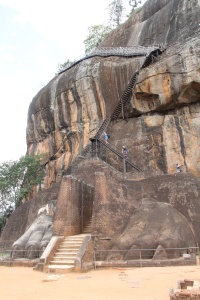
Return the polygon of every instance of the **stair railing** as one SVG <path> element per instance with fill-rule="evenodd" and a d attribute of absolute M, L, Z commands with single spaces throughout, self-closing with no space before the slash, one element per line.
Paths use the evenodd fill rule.
<path fill-rule="evenodd" d="M 157 45 L 147 47 L 143 46 L 122 47 L 110 47 L 98 48 L 87 54 L 82 55 L 77 59 L 73 61 L 68 63 L 66 67 L 62 70 L 59 71 L 58 74 L 59 75 L 65 72 L 81 62 L 88 59 L 96 56 L 103 57 L 115 56 L 130 57 L 135 57 L 144 56 L 158 48 L 162 49 L 167 46 Z"/>
<path fill-rule="evenodd" d="M 145 59 L 139 70 L 135 72 L 130 81 L 128 85 L 118 103 L 110 116 L 104 119 L 99 129 L 94 137 L 95 138 L 90 139 L 92 143 L 92 156 L 94 153 L 94 144 L 95 146 L 95 152 L 97 157 L 98 155 L 98 144 L 100 143 L 110 150 L 112 152 L 116 154 L 119 158 L 123 159 L 123 171 L 125 175 L 127 169 L 126 167 L 128 163 L 130 165 L 136 170 L 141 171 L 140 169 L 124 157 L 108 144 L 99 139 L 100 138 L 102 134 L 106 129 L 111 120 L 115 119 L 119 116 L 122 111 L 122 115 L 123 114 L 123 110 L 125 106 L 128 102 L 135 88 L 137 80 L 140 70 L 149 66 L 153 61 L 157 59 L 157 58 L 165 49 L 161 48 L 163 47 L 157 47 L 159 48 L 154 48 L 149 51 L 146 55 Z"/>
<path fill-rule="evenodd" d="M 116 119 L 123 110 L 124 108 L 127 104 L 135 88 L 137 80 L 140 70 L 147 67 L 151 64 L 153 60 L 157 59 L 157 57 L 166 49 L 160 48 L 158 48 L 154 47 L 156 48 L 150 49 L 151 51 L 147 53 L 147 54 L 143 63 L 139 69 L 139 70 L 135 72 L 130 81 L 123 94 L 115 108 L 110 116 L 104 119 L 101 125 L 94 138 L 95 139 L 99 139 L 104 131 L 105 131 L 110 121 Z"/>
<path fill-rule="evenodd" d="M 122 161 L 123 163 L 123 169 L 124 175 L 126 174 L 127 170 L 127 165 L 129 165 L 137 171 L 141 171 L 141 169 L 134 164 L 129 160 L 126 158 L 112 147 L 107 143 L 97 138 L 90 139 L 90 140 L 92 143 L 92 156 L 94 156 L 98 157 L 100 154 L 99 146 L 100 144 L 107 148 L 111 152 L 118 156 Z"/>

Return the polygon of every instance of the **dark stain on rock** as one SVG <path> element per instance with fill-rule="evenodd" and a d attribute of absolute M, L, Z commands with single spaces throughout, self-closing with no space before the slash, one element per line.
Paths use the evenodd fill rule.
<path fill-rule="evenodd" d="M 178 116 L 174 116 L 174 118 L 177 130 L 179 134 L 180 140 L 180 145 L 181 153 L 184 159 L 184 164 L 186 167 L 187 169 L 187 164 L 185 158 L 186 155 L 185 150 L 184 139 L 182 129 L 180 125 L 179 119 Z"/>

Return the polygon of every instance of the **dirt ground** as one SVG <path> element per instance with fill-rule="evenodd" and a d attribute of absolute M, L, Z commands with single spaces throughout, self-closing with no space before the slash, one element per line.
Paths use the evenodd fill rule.
<path fill-rule="evenodd" d="M 85 300 L 124 300 L 128 299 L 155 300 L 169 300 L 169 287 L 177 288 L 177 281 L 187 279 L 200 280 L 200 266 L 158 267 L 124 269 L 124 268 L 100 270 L 94 270 L 87 273 L 70 273 L 54 275 L 43 273 L 24 267 L 8 267 L 0 266 L 0 298 L 7 300 L 74 300 L 78 299 Z"/>

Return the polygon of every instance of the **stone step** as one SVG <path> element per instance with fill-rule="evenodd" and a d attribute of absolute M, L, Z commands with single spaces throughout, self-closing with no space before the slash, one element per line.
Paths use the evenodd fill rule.
<path fill-rule="evenodd" d="M 47 271 L 50 273 L 54 273 L 59 274 L 71 272 L 74 270 L 74 266 L 68 265 L 48 265 Z"/>
<path fill-rule="evenodd" d="M 86 230 L 91 230 L 93 228 L 91 226 L 89 227 L 90 226 L 84 228 L 84 232 L 86 232 Z"/>
<path fill-rule="evenodd" d="M 71 250 L 77 250 L 81 247 L 79 245 L 77 246 L 78 245 L 62 246 L 60 245 L 58 249 L 58 251 L 61 250 L 61 251 L 66 250 L 66 251 Z"/>
<path fill-rule="evenodd" d="M 78 238 L 72 237 L 65 237 L 64 240 L 66 241 L 67 240 L 72 241 L 70 240 L 77 241 L 84 239 L 85 235 L 84 236 L 76 237 Z"/>
<path fill-rule="evenodd" d="M 75 246 L 76 247 L 81 247 L 79 246 L 83 243 L 82 242 L 80 243 L 64 243 L 63 245 L 63 243 L 59 245 L 59 248 L 64 248 L 62 247 L 70 248 Z"/>
<path fill-rule="evenodd" d="M 92 226 L 92 222 L 88 224 L 85 226 L 85 228 L 90 227 Z"/>
<path fill-rule="evenodd" d="M 67 255 L 65 256 L 59 257 L 55 256 L 53 257 L 53 261 L 62 261 L 73 260 L 74 261 L 76 257 L 76 255 L 72 256 Z"/>
<path fill-rule="evenodd" d="M 72 271 L 74 268 L 74 262 L 83 240 L 88 234 L 80 234 L 82 235 L 66 237 L 64 239 L 58 247 L 59 247 L 56 251 L 53 258 L 52 259 L 49 266 L 47 268 L 49 272 L 56 273 L 63 273 L 68 271 Z"/>
<path fill-rule="evenodd" d="M 90 220 L 88 224 L 84 227 L 83 232 L 85 234 L 90 234 L 92 230 L 92 220 Z"/>
<path fill-rule="evenodd" d="M 71 253 L 72 254 L 76 254 L 77 253 L 77 249 L 57 249 L 56 253 L 61 255 L 62 254 Z"/>
<path fill-rule="evenodd" d="M 77 251 L 75 252 L 70 252 L 66 251 L 68 252 L 62 252 L 56 253 L 58 252 L 55 253 L 54 258 L 56 258 L 65 256 L 69 256 L 76 257 Z"/>
<path fill-rule="evenodd" d="M 76 244 L 78 243 L 68 243 L 70 244 L 67 243 L 59 245 L 59 249 L 68 248 L 75 248 L 73 247 L 79 248 L 82 243 Z"/>
<path fill-rule="evenodd" d="M 50 265 L 56 265 L 54 264 L 61 265 L 74 265 L 74 259 L 63 260 L 61 261 L 54 260 L 54 257 L 53 259 L 50 263 Z"/>
<path fill-rule="evenodd" d="M 64 240 L 60 243 L 62 244 L 69 243 L 70 244 L 74 243 L 78 244 L 82 243 L 83 239 L 84 238 L 77 240 L 71 240 L 73 239 L 68 240 Z"/>
<path fill-rule="evenodd" d="M 86 236 L 84 235 L 86 234 L 78 234 L 80 235 L 68 236 L 63 238 L 66 239 L 74 239 L 72 238 L 78 239 Z"/>
<path fill-rule="evenodd" d="M 74 245 L 78 247 L 81 247 L 79 246 L 83 243 L 81 242 L 82 243 L 77 243 L 73 242 L 75 243 L 62 243 L 58 246 L 62 248 L 63 247 L 70 247 Z"/>
<path fill-rule="evenodd" d="M 74 246 L 79 247 L 81 247 L 79 246 L 83 243 L 82 242 L 78 243 L 74 242 L 73 244 L 73 242 L 69 243 L 65 242 L 67 243 L 61 243 L 59 246 L 59 248 L 68 247 Z"/>

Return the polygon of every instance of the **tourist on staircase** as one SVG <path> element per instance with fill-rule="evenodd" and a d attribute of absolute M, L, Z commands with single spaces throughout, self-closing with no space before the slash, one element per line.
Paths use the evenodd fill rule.
<path fill-rule="evenodd" d="M 180 167 L 182 167 L 178 162 L 176 165 L 177 172 L 180 173 L 182 172 L 182 168 Z"/>
<path fill-rule="evenodd" d="M 107 145 L 108 141 L 109 136 L 105 131 L 104 134 L 104 138 Z"/>
<path fill-rule="evenodd" d="M 122 153 L 124 158 L 126 159 L 127 157 L 127 150 L 125 146 L 123 146 L 122 149 Z"/>

